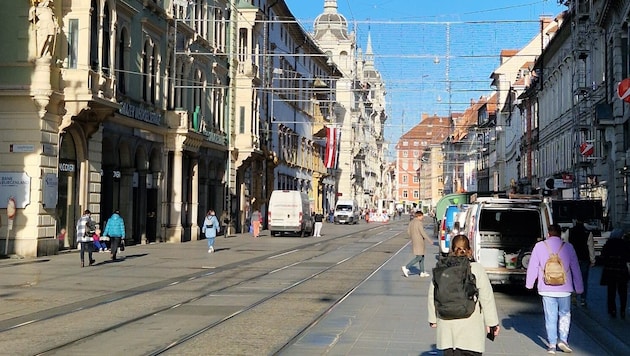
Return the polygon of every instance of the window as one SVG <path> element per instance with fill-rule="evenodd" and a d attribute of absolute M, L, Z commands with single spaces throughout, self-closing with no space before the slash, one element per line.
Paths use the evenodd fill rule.
<path fill-rule="evenodd" d="M 79 19 L 70 19 L 68 26 L 68 68 L 75 69 L 77 68 L 78 47 L 79 23 Z"/>
<path fill-rule="evenodd" d="M 408 177 L 405 173 L 403 176 L 402 174 L 402 182 L 404 183 L 408 183 Z"/>
<path fill-rule="evenodd" d="M 91 4 L 92 12 L 90 20 L 90 53 L 89 55 L 90 61 L 89 65 L 91 70 L 96 71 L 99 65 L 98 57 L 99 39 L 99 9 L 97 0 L 92 0 Z"/>
<path fill-rule="evenodd" d="M 418 183 L 419 181 L 419 179 L 417 175 L 414 175 L 413 178 L 413 183 Z"/>
<path fill-rule="evenodd" d="M 407 156 L 408 158 L 408 151 L 404 150 L 403 152 L 402 150 L 402 156 L 406 158 Z"/>
<path fill-rule="evenodd" d="M 244 134 L 245 132 L 245 108 L 244 106 L 240 106 L 239 115 L 239 134 Z"/>
<path fill-rule="evenodd" d="M 418 199 L 419 199 L 419 192 L 418 190 L 414 190 L 413 193 L 413 198 Z"/>
<path fill-rule="evenodd" d="M 107 2 L 104 7 L 103 21 L 102 42 L 102 70 L 105 75 L 109 75 L 111 66 L 110 55 L 110 46 L 111 36 L 110 32 L 111 24 L 111 16 Z"/>
<path fill-rule="evenodd" d="M 408 192 L 407 190 L 403 190 L 403 198 L 408 198 Z"/>

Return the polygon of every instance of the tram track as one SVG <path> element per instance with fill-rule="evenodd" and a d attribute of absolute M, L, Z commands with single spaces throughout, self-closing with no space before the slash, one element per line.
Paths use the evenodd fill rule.
<path fill-rule="evenodd" d="M 182 333 L 166 342 L 161 339 L 159 343 L 141 354 L 156 355 L 165 353 L 184 344 L 209 331 L 257 308 L 262 305 L 323 276 L 329 271 L 375 248 L 385 242 L 365 243 L 373 234 L 386 230 L 381 226 L 357 233 L 357 238 L 346 235 L 310 242 L 300 246 L 223 266 L 210 271 L 206 270 L 89 299 L 0 322 L 0 339 L 16 340 L 16 347 L 25 347 L 23 354 L 49 355 L 70 353 L 87 345 L 96 345 L 101 341 L 106 344 L 108 339 L 122 333 L 129 335 L 142 332 L 137 330 L 137 325 L 155 324 L 151 319 L 166 315 L 170 318 L 180 310 L 195 309 L 194 305 L 219 295 L 235 294 L 242 296 L 244 290 L 251 288 L 256 289 L 268 279 L 274 275 L 292 273 L 306 265 L 310 265 L 305 275 L 270 292 L 266 291 L 254 300 L 227 314 Z M 14 338 L 10 334 L 40 334 L 44 330 L 68 330 L 73 336 L 67 338 L 53 332 L 52 339 L 43 343 L 51 346 L 34 352 L 18 337 Z M 335 253 L 340 249 L 347 248 L 350 244 L 367 245 L 343 259 L 325 263 L 316 271 L 311 271 L 318 258 Z M 94 326 L 75 331 L 67 326 L 77 319 L 94 319 Z M 148 305 L 149 312 L 128 309 L 126 305 Z M 108 324 L 103 315 L 112 315 L 123 320 Z M 176 295 L 176 302 L 165 303 L 163 299 L 174 299 Z M 196 294 L 190 291 L 204 291 Z"/>

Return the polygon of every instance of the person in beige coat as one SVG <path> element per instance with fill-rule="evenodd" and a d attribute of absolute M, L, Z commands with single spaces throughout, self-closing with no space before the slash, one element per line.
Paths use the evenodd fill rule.
<path fill-rule="evenodd" d="M 437 329 L 437 348 L 444 351 L 444 356 L 467 355 L 481 355 L 485 350 L 485 339 L 487 334 L 491 332 L 494 336 L 498 336 L 500 328 L 495 301 L 491 284 L 483 266 L 477 262 L 470 262 L 471 270 L 475 277 L 479 294 L 474 313 L 468 318 L 445 320 L 439 318 L 436 309 L 434 299 L 434 283 L 430 284 L 428 295 L 428 320 L 430 327 Z M 464 235 L 457 235 L 452 239 L 450 254 L 456 256 L 466 256 L 470 259 L 472 255 L 468 238 Z"/>
<path fill-rule="evenodd" d="M 408 234 L 411 239 L 413 254 L 416 256 L 406 265 L 401 267 L 403 273 L 405 277 L 409 277 L 410 268 L 417 263 L 419 264 L 419 277 L 429 277 L 430 275 L 424 271 L 424 264 L 425 244 L 428 243 L 432 244 L 433 240 L 427 233 L 424 227 L 423 220 L 423 212 L 418 210 L 415 214 L 415 218 L 410 221 L 408 228 Z"/>

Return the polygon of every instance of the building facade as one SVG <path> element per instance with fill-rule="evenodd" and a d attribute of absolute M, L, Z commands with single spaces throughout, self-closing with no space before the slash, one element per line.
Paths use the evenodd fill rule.
<path fill-rule="evenodd" d="M 125 221 L 128 243 L 180 242 L 199 238 L 199 225 L 208 209 L 223 210 L 227 151 L 228 63 L 227 50 L 229 5 L 220 1 L 142 1 L 82 0 L 64 1 L 36 0 L 31 2 L 11 2 L 2 18 L 5 25 L 19 30 L 25 36 L 15 36 L 16 31 L 3 31 L 3 43 L 13 49 L 3 51 L 0 121 L 13 129 L 0 131 L 0 140 L 9 150 L 0 153 L 3 164 L 2 208 L 7 208 L 7 194 L 18 204 L 12 230 L 0 233 L 6 247 L 4 253 L 31 256 L 53 254 L 60 248 L 76 248 L 75 223 L 84 210 L 89 209 L 94 219 L 103 225 L 114 210 L 119 209 Z M 62 229 L 67 229 L 67 235 L 61 244 L 56 238 Z"/>
<path fill-rule="evenodd" d="M 389 194 L 383 180 L 387 170 L 387 146 L 384 139 L 385 124 L 387 119 L 385 98 L 386 94 L 385 84 L 374 64 L 374 56 L 371 41 L 369 36 L 364 55 L 358 47 L 355 32 L 348 32 L 348 23 L 345 17 L 337 12 L 337 0 L 324 0 L 324 12 L 315 19 L 313 38 L 319 46 L 339 68 L 341 75 L 337 82 L 336 98 L 337 104 L 333 110 L 337 118 L 337 126 L 341 131 L 338 166 L 334 173 L 336 180 L 336 195 L 343 199 L 355 199 L 361 208 L 370 210 L 376 208 L 379 200 L 387 199 Z"/>

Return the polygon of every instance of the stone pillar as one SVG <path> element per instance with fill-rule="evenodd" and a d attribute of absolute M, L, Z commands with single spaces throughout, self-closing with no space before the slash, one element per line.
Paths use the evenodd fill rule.
<path fill-rule="evenodd" d="M 134 207 L 138 210 L 138 214 L 137 214 L 139 221 L 134 221 L 134 224 L 137 224 L 138 229 L 136 230 L 141 234 L 140 239 L 141 244 L 148 244 L 146 229 L 147 213 L 147 186 L 146 182 L 147 176 L 147 171 L 143 170 L 138 172 L 138 201 L 139 203 L 137 207 Z"/>
<path fill-rule="evenodd" d="M 125 234 L 126 238 L 131 238 L 133 230 L 132 226 L 133 218 L 133 211 L 134 207 L 133 202 L 133 174 L 136 170 L 133 168 L 121 169 L 120 190 L 120 195 L 121 197 L 119 205 L 120 216 L 123 218 L 125 225 Z"/>
<path fill-rule="evenodd" d="M 170 182 L 172 184 L 171 195 L 169 198 L 168 215 L 169 213 L 169 225 L 167 228 L 167 236 L 168 242 L 172 242 L 181 243 L 183 238 L 183 228 L 181 223 L 183 211 L 183 197 L 182 178 L 183 154 L 180 150 L 176 150 L 172 153 L 174 154 L 173 163 L 173 170 L 172 168 L 173 175 Z"/>
<path fill-rule="evenodd" d="M 200 239 L 200 228 L 198 223 L 199 211 L 199 186 L 200 182 L 199 175 L 199 160 L 195 158 L 191 160 L 192 169 L 191 200 L 190 204 L 191 212 L 191 241 Z"/>

